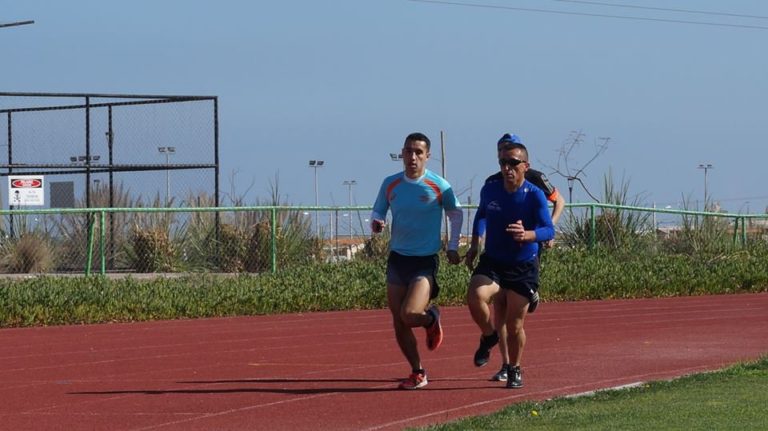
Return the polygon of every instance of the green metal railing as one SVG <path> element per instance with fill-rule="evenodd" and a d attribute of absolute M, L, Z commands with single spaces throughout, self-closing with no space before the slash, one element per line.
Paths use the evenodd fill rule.
<path fill-rule="evenodd" d="M 284 211 L 321 212 L 349 211 L 351 221 L 351 212 L 372 211 L 372 206 L 250 206 L 248 207 L 193 207 L 171 208 L 106 208 L 0 210 L 0 216 L 7 216 L 11 218 L 32 215 L 81 215 L 87 218 L 87 236 L 85 274 L 90 275 L 94 273 L 93 262 L 96 251 L 94 249 L 97 236 L 99 240 L 98 260 L 99 268 L 95 271 L 101 274 L 107 274 L 107 214 L 130 213 L 134 214 L 149 213 L 212 213 L 269 212 L 271 243 L 271 254 L 270 259 L 272 272 L 277 271 L 277 229 L 278 213 Z M 747 245 L 747 225 L 749 220 L 768 219 L 768 214 L 741 214 L 640 207 L 597 203 L 576 203 L 566 205 L 566 209 L 582 208 L 588 210 L 590 225 L 589 247 L 595 247 L 597 241 L 596 234 L 597 209 L 606 209 L 687 216 L 723 218 L 733 220 L 733 244 Z M 463 208 L 470 210 L 477 209 L 475 204 Z M 464 222 L 471 223 L 471 219 Z"/>
<path fill-rule="evenodd" d="M 746 245 L 747 241 L 747 228 L 748 220 L 764 220 L 768 219 L 768 214 L 742 214 L 684 210 L 660 208 L 654 208 L 620 205 L 597 203 L 577 203 L 575 204 L 567 204 L 565 208 L 588 208 L 590 216 L 590 235 L 589 246 L 593 248 L 596 244 L 596 218 L 595 213 L 597 208 L 643 212 L 661 214 L 667 214 L 683 216 L 708 217 L 728 219 L 732 219 L 734 228 L 733 237 L 734 244 Z"/>

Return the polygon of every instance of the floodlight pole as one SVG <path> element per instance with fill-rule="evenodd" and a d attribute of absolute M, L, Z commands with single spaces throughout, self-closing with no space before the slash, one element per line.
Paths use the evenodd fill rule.
<path fill-rule="evenodd" d="M 713 164 L 708 163 L 704 164 L 704 163 L 698 165 L 698 169 L 703 169 L 704 171 L 704 211 L 707 211 L 708 193 L 708 183 L 707 178 L 708 170 L 714 168 Z"/>
<path fill-rule="evenodd" d="M 159 153 L 164 154 L 166 159 L 166 164 L 165 168 L 166 172 L 166 199 L 165 206 L 169 208 L 170 200 L 170 190 L 169 167 L 169 157 L 171 154 L 175 154 L 175 147 L 171 146 L 159 146 L 158 149 Z"/>
<path fill-rule="evenodd" d="M 315 207 L 319 206 L 318 178 L 317 169 L 324 165 L 324 160 L 309 160 L 309 167 L 314 169 L 314 177 L 315 199 Z M 315 218 L 316 230 L 318 238 L 320 237 L 319 212 L 316 208 L 315 213 Z"/>
<path fill-rule="evenodd" d="M 352 187 L 357 184 L 356 180 L 347 180 L 343 181 L 343 185 L 346 185 L 348 188 L 348 204 L 350 208 L 352 207 Z M 349 233 L 350 241 L 352 238 L 352 220 L 351 209 L 348 211 L 349 219 Z"/>
<path fill-rule="evenodd" d="M 441 155 L 441 173 L 443 178 L 446 179 L 446 163 L 445 142 L 444 133 L 441 129 L 440 133 Z M 449 220 L 446 214 L 443 218 L 444 230 L 444 240 L 447 248 L 449 238 L 448 229 Z"/>
<path fill-rule="evenodd" d="M 576 179 L 576 177 L 570 176 L 568 176 L 567 179 L 569 194 L 569 203 L 572 203 L 572 194 L 574 182 Z"/>

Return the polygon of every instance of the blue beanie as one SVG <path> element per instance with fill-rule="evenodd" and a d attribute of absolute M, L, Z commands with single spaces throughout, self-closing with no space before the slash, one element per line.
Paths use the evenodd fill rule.
<path fill-rule="evenodd" d="M 497 147 L 503 144 L 522 144 L 521 140 L 517 135 L 513 134 L 505 133 L 499 140 L 497 143 Z"/>

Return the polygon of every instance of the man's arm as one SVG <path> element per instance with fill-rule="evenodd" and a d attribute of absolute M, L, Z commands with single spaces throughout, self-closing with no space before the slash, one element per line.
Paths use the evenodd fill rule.
<path fill-rule="evenodd" d="M 389 203 L 387 199 L 385 191 L 386 185 L 386 179 L 381 185 L 374 204 L 370 218 L 371 222 L 371 229 L 373 233 L 378 233 L 382 232 L 385 226 L 386 214 L 389 208 Z"/>
<path fill-rule="evenodd" d="M 446 210 L 445 212 L 450 224 L 450 238 L 447 247 L 447 257 L 450 264 L 458 264 L 461 260 L 457 252 L 459 243 L 463 218 L 463 212 L 458 208 L 450 210 Z"/>
<path fill-rule="evenodd" d="M 473 224 L 472 236 L 470 246 L 465 255 L 464 260 L 466 265 L 471 272 L 474 268 L 474 262 L 477 256 L 479 248 L 479 243 L 480 239 L 484 234 L 486 226 L 486 221 L 484 196 L 485 186 L 482 187 L 480 194 L 480 200 L 477 211 L 475 213 Z"/>
<path fill-rule="evenodd" d="M 553 203 L 553 208 L 551 217 L 553 225 L 557 224 L 558 221 L 565 207 L 565 198 L 561 195 L 557 189 L 554 189 L 554 193 L 546 198 Z M 544 248 L 552 248 L 554 245 L 554 238 L 547 241 L 544 241 L 541 243 Z"/>
<path fill-rule="evenodd" d="M 554 200 L 548 199 L 553 202 L 553 208 L 551 217 L 553 224 L 557 224 L 561 215 L 565 208 L 566 203 L 564 198 L 556 188 L 555 190 L 555 194 Z"/>

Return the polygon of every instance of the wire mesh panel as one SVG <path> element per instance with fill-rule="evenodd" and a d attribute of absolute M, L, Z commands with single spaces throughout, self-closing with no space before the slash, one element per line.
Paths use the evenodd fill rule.
<path fill-rule="evenodd" d="M 199 205 L 219 206 L 219 184 L 217 98 L 205 96 L 172 96 L 26 93 L 0 93 L 0 149 L 0 177 L 12 177 L 23 175 L 44 178 L 45 200 L 42 208 L 63 208 L 174 207 Z M 110 253 L 109 268 L 120 269 L 117 251 L 122 248 L 121 239 L 127 226 L 114 214 L 109 213 L 107 241 L 116 241 L 106 245 Z M 30 209 L 20 200 L 14 200 L 4 192 L 4 183 L 0 189 L 4 209 Z M 15 226 L 15 218 L 9 217 L 4 222 L 4 236 L 17 237 L 27 226 Z"/>
<path fill-rule="evenodd" d="M 108 188 L 113 193 L 118 187 L 133 200 L 158 203 L 162 206 L 178 206 L 189 192 L 206 192 L 218 198 L 218 138 L 216 112 L 216 98 L 191 96 L 143 96 L 117 95 L 0 93 L 1 144 L 7 151 L 0 153 L 0 175 L 44 175 L 52 182 L 73 182 L 76 201 L 84 207 L 94 207 L 90 194 L 94 185 Z M 4 198 L 4 208 L 9 206 L 9 200 Z M 119 182 L 114 175 L 122 171 Z M 152 174 L 137 175 L 141 170 Z"/>

